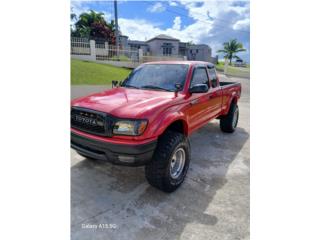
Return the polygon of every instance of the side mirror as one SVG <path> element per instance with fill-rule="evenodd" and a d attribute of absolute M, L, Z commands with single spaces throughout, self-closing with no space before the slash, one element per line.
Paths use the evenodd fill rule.
<path fill-rule="evenodd" d="M 204 93 L 208 92 L 209 88 L 208 90 L 208 85 L 206 84 L 197 84 L 195 85 L 191 88 L 189 89 L 189 93 Z"/>

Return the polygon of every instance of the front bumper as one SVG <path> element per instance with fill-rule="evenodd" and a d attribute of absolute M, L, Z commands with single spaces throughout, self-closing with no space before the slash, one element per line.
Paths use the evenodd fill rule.
<path fill-rule="evenodd" d="M 156 147 L 157 141 L 152 141 L 147 143 L 135 145 L 109 143 L 91 139 L 77 134 L 71 131 L 71 147 L 81 154 L 87 157 L 95 159 L 107 161 L 115 164 L 129 166 L 141 166 L 147 164 L 151 159 L 154 151 Z"/>

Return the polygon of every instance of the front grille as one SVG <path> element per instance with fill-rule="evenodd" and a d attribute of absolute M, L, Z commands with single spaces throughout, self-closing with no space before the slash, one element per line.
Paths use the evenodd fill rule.
<path fill-rule="evenodd" d="M 111 135 L 110 128 L 111 122 L 107 120 L 109 119 L 105 113 L 83 108 L 73 107 L 71 110 L 71 127 L 82 131 L 98 135 L 106 136 L 110 136 Z"/>

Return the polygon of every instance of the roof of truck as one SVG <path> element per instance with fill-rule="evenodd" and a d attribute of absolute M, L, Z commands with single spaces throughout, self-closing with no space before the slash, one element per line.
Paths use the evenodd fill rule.
<path fill-rule="evenodd" d="M 184 61 L 180 60 L 182 61 L 159 61 L 144 63 L 145 64 L 178 64 L 195 65 L 213 65 L 213 64 L 209 62 L 199 61 Z"/>

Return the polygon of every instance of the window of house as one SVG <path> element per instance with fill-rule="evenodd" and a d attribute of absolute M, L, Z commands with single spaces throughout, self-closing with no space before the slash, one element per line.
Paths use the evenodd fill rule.
<path fill-rule="evenodd" d="M 198 49 L 196 49 L 196 53 L 198 53 Z"/>
<path fill-rule="evenodd" d="M 163 49 L 163 55 L 170 55 L 172 54 L 172 50 L 173 46 L 171 43 L 163 43 L 162 47 Z"/>
<path fill-rule="evenodd" d="M 217 77 L 216 72 L 214 68 L 215 67 L 208 67 L 209 78 L 211 82 L 213 88 L 217 86 Z"/>
<path fill-rule="evenodd" d="M 172 48 L 170 47 L 163 47 L 163 55 L 171 55 L 172 53 Z"/>
<path fill-rule="evenodd" d="M 197 84 L 207 84 L 209 88 L 209 83 L 207 73 L 205 68 L 201 67 L 202 68 L 196 68 L 194 71 L 192 80 L 190 86 L 190 88 Z"/>

